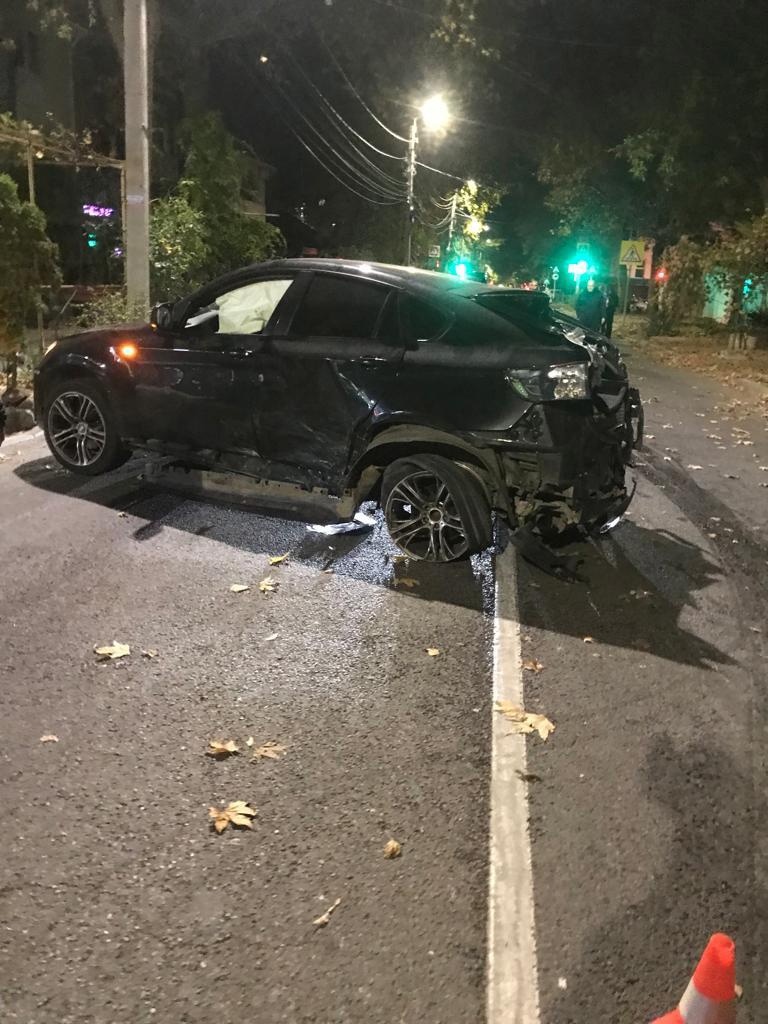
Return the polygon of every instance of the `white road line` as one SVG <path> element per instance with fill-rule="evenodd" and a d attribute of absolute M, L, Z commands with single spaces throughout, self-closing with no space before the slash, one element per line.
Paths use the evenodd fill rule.
<path fill-rule="evenodd" d="M 494 710 L 492 714 L 492 734 L 487 995 L 487 1024 L 540 1024 L 539 1010 L 531 852 L 528 824 L 528 805 L 526 784 L 521 777 L 526 773 L 525 736 L 511 736 L 504 718 Z M 510 545 L 496 560 L 493 701 L 506 700 L 523 706 L 523 697 L 517 593 L 516 554 Z"/>

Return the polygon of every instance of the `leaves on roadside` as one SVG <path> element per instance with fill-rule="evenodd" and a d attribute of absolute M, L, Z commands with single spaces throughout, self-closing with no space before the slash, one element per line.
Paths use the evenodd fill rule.
<path fill-rule="evenodd" d="M 123 518 L 127 517 L 127 512 L 123 510 L 122 510 L 118 512 L 118 517 Z"/>
<path fill-rule="evenodd" d="M 522 669 L 525 671 L 529 671 L 538 674 L 544 669 L 544 665 L 536 659 L 522 661 Z"/>
<path fill-rule="evenodd" d="M 271 642 L 277 639 L 279 634 L 278 633 L 274 633 L 264 638 L 264 642 Z"/>
<path fill-rule="evenodd" d="M 130 655 L 130 646 L 119 642 L 115 640 L 111 645 L 106 645 L 94 648 L 96 655 L 102 660 L 116 660 Z"/>
<path fill-rule="evenodd" d="M 703 468 L 701 465 L 695 464 L 688 464 L 686 468 L 693 471 L 700 470 Z"/>
<path fill-rule="evenodd" d="M 287 552 L 281 555 L 269 556 L 269 562 L 270 566 L 280 565 L 284 562 L 289 558 L 290 552 Z"/>
<path fill-rule="evenodd" d="M 404 586 L 411 589 L 420 585 L 420 581 L 411 577 L 395 577 L 394 582 L 394 586 Z"/>
<path fill-rule="evenodd" d="M 508 701 L 497 701 L 497 709 L 512 726 L 512 732 L 518 734 L 529 734 L 536 731 L 542 740 L 546 741 L 548 737 L 556 728 L 555 724 L 544 715 L 527 712 L 523 708 Z"/>
<path fill-rule="evenodd" d="M 146 658 L 151 659 L 158 657 L 158 651 L 155 649 L 145 649 L 147 650 L 141 649 L 141 655 Z"/>
<path fill-rule="evenodd" d="M 40 743 L 46 743 L 53 742 L 58 743 L 59 741 L 58 737 L 54 734 L 46 734 L 40 737 Z"/>
<path fill-rule="evenodd" d="M 436 657 L 440 655 L 440 649 L 432 647 L 429 647 L 425 649 L 428 656 L 432 657 Z"/>
<path fill-rule="evenodd" d="M 260 760 L 263 758 L 275 760 L 279 759 L 286 753 L 286 747 L 274 741 L 270 741 L 258 747 L 252 748 L 252 760 Z"/>
<path fill-rule="evenodd" d="M 592 644 L 595 642 L 593 637 L 591 636 L 585 636 L 582 641 L 586 644 Z"/>
<path fill-rule="evenodd" d="M 329 924 L 331 916 L 341 903 L 341 898 L 337 898 L 334 902 L 325 912 L 317 918 L 313 920 L 313 925 L 316 927 L 324 927 Z"/>
<path fill-rule="evenodd" d="M 242 593 L 250 590 L 250 586 L 247 584 L 236 583 L 231 585 L 229 589 L 233 593 Z"/>
<path fill-rule="evenodd" d="M 258 812 L 243 801 L 232 801 L 225 808 L 209 807 L 209 816 L 217 833 L 223 832 L 229 825 L 251 829 L 253 828 L 252 819 Z"/>
<path fill-rule="evenodd" d="M 253 747 L 255 741 L 253 736 L 249 736 L 246 740 L 245 742 L 247 747 L 249 748 Z"/>
<path fill-rule="evenodd" d="M 383 849 L 384 857 L 388 859 L 393 859 L 397 858 L 401 855 L 402 849 L 401 844 L 393 838 L 390 838 Z"/>
<path fill-rule="evenodd" d="M 209 748 L 206 752 L 207 755 L 218 759 L 225 758 L 232 754 L 239 753 L 239 748 L 235 740 L 230 739 L 225 741 L 215 740 L 209 742 Z"/>
<path fill-rule="evenodd" d="M 275 592 L 279 586 L 279 581 L 275 578 L 271 576 L 268 576 L 259 582 L 259 589 L 263 595 L 264 594 Z"/>

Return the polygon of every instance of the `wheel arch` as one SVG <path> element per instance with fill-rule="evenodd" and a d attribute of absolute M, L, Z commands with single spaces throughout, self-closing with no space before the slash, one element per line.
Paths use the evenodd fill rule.
<path fill-rule="evenodd" d="M 384 426 L 371 440 L 362 454 L 354 464 L 349 475 L 348 488 L 355 491 L 359 502 L 378 496 L 384 469 L 398 459 L 417 454 L 436 454 L 474 468 L 477 476 L 492 501 L 498 478 L 498 469 L 494 455 L 491 451 L 485 452 L 456 435 L 434 428 L 410 424 Z"/>

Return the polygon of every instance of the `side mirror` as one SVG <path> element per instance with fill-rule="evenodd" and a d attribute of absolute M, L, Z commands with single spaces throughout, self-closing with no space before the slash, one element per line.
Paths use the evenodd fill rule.
<path fill-rule="evenodd" d="M 153 329 L 161 331 L 169 330 L 173 322 L 173 303 L 161 303 L 153 306 L 150 317 L 150 324 Z"/>

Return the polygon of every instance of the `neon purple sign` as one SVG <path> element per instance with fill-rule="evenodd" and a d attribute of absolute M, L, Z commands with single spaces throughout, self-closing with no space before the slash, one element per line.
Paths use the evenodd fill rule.
<path fill-rule="evenodd" d="M 114 208 L 101 206 L 90 204 L 84 204 L 82 207 L 83 214 L 90 217 L 97 218 L 108 218 L 112 216 L 114 212 Z"/>

